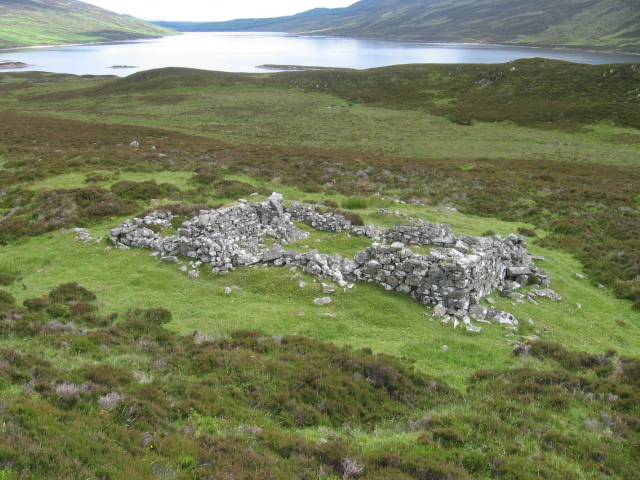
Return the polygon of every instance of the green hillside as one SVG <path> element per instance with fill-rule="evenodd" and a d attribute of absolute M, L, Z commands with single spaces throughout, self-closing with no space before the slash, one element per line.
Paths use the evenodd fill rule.
<path fill-rule="evenodd" d="M 175 31 L 145 22 L 132 17 L 122 15 L 76 0 L 0 0 L 0 48 L 80 43 L 118 41 L 130 39 L 152 38 L 176 34 Z"/>
<path fill-rule="evenodd" d="M 161 23 L 187 31 L 231 31 L 235 30 L 280 31 L 297 33 L 438 42 L 472 42 L 523 45 L 600 48 L 640 53 L 640 11 L 637 0 L 571 0 L 560 2 L 552 0 L 479 0 L 472 2 L 464 0 L 362 0 L 349 7 L 337 9 L 316 9 L 293 16 L 267 19 L 254 19 L 215 23 Z"/>
<path fill-rule="evenodd" d="M 181 480 L 614 480 L 638 478 L 640 433 L 640 183 L 639 64 L 587 66 L 532 58 L 500 65 L 409 65 L 366 70 L 335 70 L 242 74 L 171 68 L 136 73 L 126 78 L 85 77 L 39 72 L 0 72 L 0 367 L 0 480 L 100 479 Z M 435 319 L 432 307 L 415 301 L 410 295 L 365 282 L 329 293 L 314 276 L 288 267 L 242 268 L 220 275 L 203 263 L 196 279 L 187 272 L 197 265 L 186 255 L 169 264 L 142 248 L 118 249 L 108 238 L 110 229 L 155 208 L 179 214 L 168 230 L 200 211 L 245 199 L 264 200 L 274 191 L 299 202 L 341 212 L 385 228 L 417 219 L 450 224 L 454 234 L 501 236 L 520 231 L 562 300 L 511 298 L 495 291 L 480 303 L 512 313 L 521 323 L 515 328 L 486 322 L 478 333 Z M 332 233 L 299 223 L 312 236 L 287 248 L 352 256 L 372 241 L 346 232 Z M 321 306 L 313 300 L 327 294 L 332 301 Z"/>

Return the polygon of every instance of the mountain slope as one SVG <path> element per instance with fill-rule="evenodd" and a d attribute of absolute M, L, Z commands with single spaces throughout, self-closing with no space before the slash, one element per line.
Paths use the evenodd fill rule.
<path fill-rule="evenodd" d="M 54 44 L 99 42 L 158 37 L 175 34 L 174 31 L 127 16 L 122 15 L 76 0 L 0 0 L 0 48 L 5 48 Z"/>
<path fill-rule="evenodd" d="M 601 48 L 640 52 L 640 2 L 636 0 L 568 0 L 561 2 L 553 0 L 362 0 L 349 7 L 337 9 L 316 9 L 293 16 L 268 19 L 253 19 L 214 23 L 173 24 L 169 22 L 160 23 L 166 26 L 174 25 L 186 31 L 201 31 L 260 30 L 298 33 L 441 42 L 470 42 L 516 44 L 523 45 Z"/>

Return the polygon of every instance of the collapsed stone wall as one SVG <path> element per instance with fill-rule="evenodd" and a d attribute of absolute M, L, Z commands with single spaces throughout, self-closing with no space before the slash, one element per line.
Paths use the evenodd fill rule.
<path fill-rule="evenodd" d="M 395 226 L 381 233 L 381 237 L 388 242 L 398 242 L 411 245 L 438 245 L 444 247 L 451 247 L 455 246 L 457 238 L 452 232 L 449 225 L 420 221 L 417 225 L 405 224 Z"/>
<path fill-rule="evenodd" d="M 293 225 L 289 214 L 284 212 L 282 197 L 273 197 L 265 202 L 240 203 L 229 207 L 213 210 L 202 210 L 199 215 L 181 224 L 176 235 L 164 236 L 149 227 L 171 227 L 172 219 L 176 217 L 169 212 L 154 212 L 142 219 L 135 218 L 111 230 L 110 238 L 115 244 L 152 249 L 164 258 L 169 257 L 171 262 L 178 254 L 195 259 L 201 264 L 211 264 L 215 272 L 220 273 L 239 267 L 260 263 L 269 237 L 286 244 L 298 241 L 309 237 L 309 233 Z"/>
<path fill-rule="evenodd" d="M 350 282 L 363 281 L 379 283 L 387 289 L 408 293 L 421 303 L 442 305 L 447 313 L 461 317 L 484 297 L 497 289 L 507 293 L 533 281 L 548 287 L 549 278 L 544 271 L 534 266 L 523 236 L 514 234 L 504 237 L 455 236 L 448 225 L 425 222 L 399 225 L 387 230 L 372 225 L 357 227 L 339 214 L 319 213 L 313 206 L 294 203 L 285 207 L 282 195 L 274 194 L 264 202 L 245 202 L 221 209 L 201 211 L 199 215 L 181 224 L 176 235 L 164 236 L 155 231 L 160 227 L 169 227 L 174 216 L 166 212 L 156 212 L 142 219 L 135 218 L 111 230 L 110 239 L 114 244 L 126 248 L 130 246 L 153 249 L 164 260 L 178 262 L 178 254 L 195 259 L 194 268 L 207 264 L 217 273 L 252 265 L 298 266 L 307 273 L 334 281 L 345 287 Z M 347 231 L 378 240 L 369 247 L 357 253 L 353 259 L 322 253 L 316 250 L 301 252 L 281 246 L 308 238 L 309 233 L 295 226 L 294 221 L 304 222 L 318 229 L 335 232 Z M 428 254 L 416 254 L 404 245 L 432 246 Z"/>
<path fill-rule="evenodd" d="M 341 215 L 331 212 L 323 213 L 319 213 L 313 205 L 303 205 L 295 201 L 289 206 L 284 208 L 285 212 L 288 213 L 293 221 L 303 222 L 308 224 L 317 230 L 326 231 L 337 233 L 353 229 L 352 222 Z"/>

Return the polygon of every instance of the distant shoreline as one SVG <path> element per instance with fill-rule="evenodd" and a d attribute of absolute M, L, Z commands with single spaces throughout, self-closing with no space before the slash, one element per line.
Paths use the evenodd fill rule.
<path fill-rule="evenodd" d="M 51 48 L 60 47 L 85 46 L 88 45 L 104 45 L 126 43 L 143 40 L 151 40 L 169 37 L 174 35 L 164 35 L 166 36 L 149 37 L 135 38 L 107 41 L 86 42 L 80 43 L 47 44 L 22 46 L 4 47 L 0 47 L 0 52 L 5 51 L 10 51 L 26 49 Z M 180 36 L 183 32 L 176 33 Z"/>
<path fill-rule="evenodd" d="M 313 66 L 291 65 L 265 64 L 255 67 L 258 68 L 268 70 L 294 71 L 302 71 L 325 70 L 338 70 L 342 68 L 338 67 L 329 67 Z"/>
<path fill-rule="evenodd" d="M 356 37 L 333 35 L 329 34 L 319 35 L 314 35 L 302 33 L 280 32 L 263 32 L 266 33 L 280 33 L 294 37 L 317 36 L 331 38 L 346 38 L 358 40 L 378 40 L 403 43 L 416 43 L 449 44 L 508 47 L 518 47 L 572 51 L 578 50 L 588 52 L 633 55 L 640 56 L 640 51 L 631 51 L 601 46 L 591 45 L 548 45 L 509 43 L 464 42 L 427 40 L 387 37 L 370 37 L 366 36 Z M 5 47 L 0 47 L 0 52 L 26 49 L 49 48 L 94 45 L 104 45 L 126 43 L 134 41 L 140 41 L 165 38 L 171 35 L 159 37 L 135 38 L 111 41 L 59 44 L 50 44 L 23 46 Z M 233 32 L 220 31 L 186 32 L 178 31 L 178 35 L 189 34 L 226 33 L 231 33 Z M 232 33 L 258 33 L 250 31 L 240 31 Z"/>

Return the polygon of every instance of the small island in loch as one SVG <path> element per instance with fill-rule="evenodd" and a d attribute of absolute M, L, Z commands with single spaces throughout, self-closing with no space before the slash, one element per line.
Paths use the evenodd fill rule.
<path fill-rule="evenodd" d="M 14 61 L 10 60 L 0 60 L 0 69 L 12 69 L 25 68 L 29 66 L 28 64 L 21 62 Z"/>

